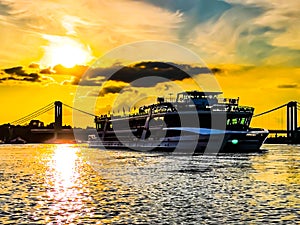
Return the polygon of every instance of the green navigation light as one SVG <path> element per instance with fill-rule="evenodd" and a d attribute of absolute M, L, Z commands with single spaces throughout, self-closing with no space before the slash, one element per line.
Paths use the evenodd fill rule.
<path fill-rule="evenodd" d="M 236 139 L 234 139 L 230 142 L 233 142 L 231 143 L 235 145 L 238 144 L 239 141 Z"/>

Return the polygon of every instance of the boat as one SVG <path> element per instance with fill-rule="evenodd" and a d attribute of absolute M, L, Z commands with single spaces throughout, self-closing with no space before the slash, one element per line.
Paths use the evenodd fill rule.
<path fill-rule="evenodd" d="M 214 153 L 227 152 L 243 152 L 258 151 L 268 136 L 268 130 L 261 128 L 251 128 L 250 124 L 254 111 L 253 107 L 239 105 L 239 98 L 224 98 L 220 97 L 222 92 L 187 91 L 178 93 L 176 99 L 172 100 L 166 100 L 162 97 L 158 97 L 156 103 L 149 105 L 140 107 L 136 110 L 126 115 L 112 115 L 109 113 L 95 117 L 96 133 L 89 135 L 88 142 L 90 147 L 110 149 L 127 149 L 141 151 L 159 151 L 197 153 L 204 152 Z"/>

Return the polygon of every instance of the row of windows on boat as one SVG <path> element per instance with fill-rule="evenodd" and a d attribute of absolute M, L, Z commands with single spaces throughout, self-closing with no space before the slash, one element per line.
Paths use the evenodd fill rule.
<path fill-rule="evenodd" d="M 251 123 L 250 122 L 251 119 L 246 117 L 243 117 L 239 118 L 228 118 L 226 121 L 226 125 L 229 126 L 233 126 L 240 125 L 247 126 Z M 139 128 L 144 126 L 146 122 L 145 120 L 136 120 L 130 122 L 129 125 L 131 129 Z M 163 118 L 156 117 L 155 119 L 151 120 L 150 125 L 150 129 L 151 127 L 152 126 L 164 126 L 165 123 Z M 105 126 L 106 121 L 103 121 L 99 123 L 96 123 L 96 129 L 99 130 L 103 130 Z M 106 128 L 108 130 L 112 130 L 113 128 L 113 123 L 118 123 L 116 122 L 107 121 Z"/>

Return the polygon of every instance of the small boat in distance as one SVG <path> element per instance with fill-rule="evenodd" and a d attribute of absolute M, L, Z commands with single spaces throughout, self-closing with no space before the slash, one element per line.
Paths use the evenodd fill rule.
<path fill-rule="evenodd" d="M 128 149 L 140 151 L 177 151 L 198 153 L 206 151 L 209 147 L 211 153 L 228 152 L 239 152 L 258 151 L 268 135 L 269 131 L 259 128 L 250 128 L 250 123 L 254 112 L 254 108 L 246 106 L 239 106 L 239 98 L 220 98 L 219 96 L 223 92 L 210 92 L 189 91 L 178 93 L 175 101 L 165 101 L 165 98 L 157 97 L 157 103 L 150 105 L 140 107 L 137 112 L 121 116 L 116 116 L 108 114 L 95 117 L 95 121 L 97 134 L 89 135 L 89 146 L 94 147 L 116 149 Z"/>

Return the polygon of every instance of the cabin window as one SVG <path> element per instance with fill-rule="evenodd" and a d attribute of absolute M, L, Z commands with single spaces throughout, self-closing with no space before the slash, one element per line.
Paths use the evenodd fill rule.
<path fill-rule="evenodd" d="M 232 125 L 234 125 L 238 123 L 237 118 L 233 118 L 232 121 Z"/>
<path fill-rule="evenodd" d="M 231 123 L 231 119 L 227 119 L 227 125 L 230 125 Z"/>
<path fill-rule="evenodd" d="M 248 126 L 250 122 L 250 118 L 245 118 L 245 124 Z"/>
<path fill-rule="evenodd" d="M 244 125 L 246 121 L 246 119 L 245 118 L 241 118 L 240 123 L 240 124 Z"/>

